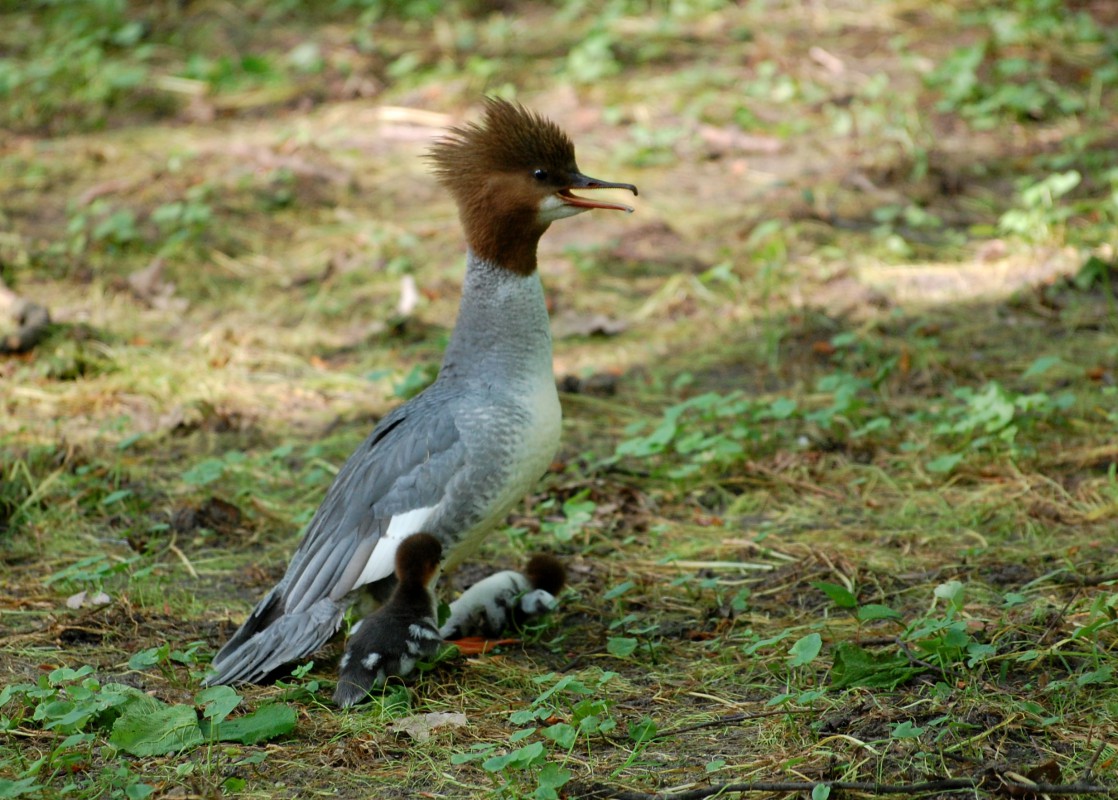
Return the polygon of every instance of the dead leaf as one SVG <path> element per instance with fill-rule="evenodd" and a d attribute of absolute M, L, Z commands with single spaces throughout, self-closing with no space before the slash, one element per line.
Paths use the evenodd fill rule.
<path fill-rule="evenodd" d="M 1028 770 L 1024 775 L 1029 779 L 1036 782 L 1041 783 L 1057 784 L 1061 782 L 1062 776 L 1058 763 L 1054 760 L 1051 760 Z"/>
<path fill-rule="evenodd" d="M 502 639 L 486 639 L 482 637 L 466 637 L 448 642 L 458 648 L 460 654 L 466 656 L 486 654 L 500 646 L 520 643 L 519 639 L 512 638 Z"/>
<path fill-rule="evenodd" d="M 133 181 L 120 178 L 114 178 L 92 186 L 80 195 L 78 201 L 79 205 L 84 206 L 88 205 L 97 199 L 103 196 L 123 192 L 132 188 Z"/>
<path fill-rule="evenodd" d="M 415 715 L 395 720 L 387 727 L 390 732 L 400 734 L 405 734 L 417 742 L 423 742 L 429 740 L 433 732 L 441 728 L 458 728 L 465 727 L 467 723 L 467 718 L 465 714 L 458 712 L 434 712 L 421 715 Z"/>
<path fill-rule="evenodd" d="M 71 609 L 79 609 L 85 606 L 100 606 L 105 605 L 111 602 L 111 598 L 103 591 L 99 591 L 90 596 L 88 592 L 83 590 L 67 598 L 65 605 Z"/>
<path fill-rule="evenodd" d="M 129 275 L 127 279 L 128 286 L 135 297 L 154 309 L 179 313 L 186 310 L 188 303 L 185 299 L 175 297 L 175 284 L 163 279 L 164 260 L 156 257 L 148 266 Z"/>
<path fill-rule="evenodd" d="M 600 313 L 582 313 L 574 311 L 567 311 L 552 320 L 553 333 L 556 338 L 566 338 L 574 336 L 614 336 L 626 330 L 627 323 Z"/>
<path fill-rule="evenodd" d="M 845 72 L 845 64 L 840 58 L 818 46 L 813 46 L 809 51 L 808 56 L 815 62 L 833 74 L 840 75 Z"/>
<path fill-rule="evenodd" d="M 733 151 L 746 153 L 775 154 L 784 149 L 784 143 L 781 139 L 771 136 L 748 134 L 735 127 L 730 126 L 718 127 L 707 125 L 701 125 L 697 131 L 703 141 L 711 150 L 720 155 Z"/>

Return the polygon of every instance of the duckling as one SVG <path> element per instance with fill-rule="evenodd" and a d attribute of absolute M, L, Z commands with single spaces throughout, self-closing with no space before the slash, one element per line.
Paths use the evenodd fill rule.
<path fill-rule="evenodd" d="M 443 639 L 459 639 L 469 637 L 496 637 L 509 628 L 519 628 L 530 618 L 552 611 L 557 605 L 557 596 L 565 584 L 566 572 L 561 562 L 549 555 L 539 554 L 531 558 L 523 574 L 513 570 L 502 571 L 477 582 L 450 605 L 450 615 L 439 631 Z"/>
<path fill-rule="evenodd" d="M 339 666 L 340 674 L 333 700 L 339 707 L 346 708 L 364 700 L 372 690 L 381 686 L 392 676 L 405 677 L 412 671 L 419 659 L 435 656 L 442 639 L 437 626 L 436 605 L 433 588 L 440 572 L 442 547 L 438 540 L 424 532 L 407 537 L 397 549 L 395 555 L 396 586 L 387 603 L 354 626 Z"/>

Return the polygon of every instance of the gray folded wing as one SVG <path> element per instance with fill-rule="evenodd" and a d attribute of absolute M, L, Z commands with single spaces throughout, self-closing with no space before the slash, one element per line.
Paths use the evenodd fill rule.
<path fill-rule="evenodd" d="M 337 631 L 346 607 L 345 597 L 358 586 L 391 574 L 391 564 L 371 575 L 365 570 L 378 542 L 397 518 L 419 509 L 438 509 L 440 517 L 450 514 L 446 488 L 465 465 L 467 452 L 456 425 L 452 399 L 427 397 L 429 390 L 387 416 L 343 466 L 311 522 L 282 580 L 259 604 L 212 661 L 217 672 L 206 679 L 207 685 L 257 682 L 282 665 L 300 659 L 318 648 Z M 437 414 L 423 413 L 433 405 L 440 407 Z"/>

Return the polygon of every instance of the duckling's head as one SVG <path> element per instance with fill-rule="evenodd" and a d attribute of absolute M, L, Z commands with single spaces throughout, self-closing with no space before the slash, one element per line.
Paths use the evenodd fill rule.
<path fill-rule="evenodd" d="M 557 596 L 565 584 L 566 580 L 566 570 L 562 563 L 553 556 L 545 554 L 537 554 L 530 559 L 525 570 L 525 574 L 534 589 L 543 589 L 553 596 Z"/>
<path fill-rule="evenodd" d="M 407 587 L 428 587 L 439 576 L 442 554 L 442 546 L 434 536 L 426 533 L 416 533 L 405 539 L 397 548 L 395 556 L 395 570 L 398 584 Z"/>

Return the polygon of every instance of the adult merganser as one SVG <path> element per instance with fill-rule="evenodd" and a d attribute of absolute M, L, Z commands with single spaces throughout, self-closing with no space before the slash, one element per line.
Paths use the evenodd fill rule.
<path fill-rule="evenodd" d="M 566 573 L 562 564 L 552 556 L 538 554 L 529 561 L 524 574 L 511 570 L 502 571 L 475 583 L 450 605 L 450 614 L 439 631 L 443 639 L 455 639 L 467 637 L 497 637 L 508 629 L 521 627 L 529 618 L 552 611 L 557 604 L 556 598 L 565 583 Z"/>
<path fill-rule="evenodd" d="M 458 318 L 436 381 L 422 393 L 387 415 L 343 466 L 311 522 L 285 574 L 217 654 L 207 685 L 258 682 L 285 664 L 309 655 L 335 633 L 358 588 L 383 602 L 394 587 L 394 554 L 400 542 L 413 533 L 427 531 L 442 543 L 448 569 L 461 562 L 546 470 L 558 447 L 561 415 L 553 373 L 549 319 L 537 267 L 537 242 L 552 222 L 596 208 L 632 212 L 630 206 L 575 196 L 573 189 L 621 188 L 638 194 L 635 186 L 590 179 L 577 169 L 572 141 L 551 121 L 510 102 L 487 98 L 483 122 L 452 129 L 428 153 L 436 178 L 455 198 L 468 246 L 466 275 Z"/>
<path fill-rule="evenodd" d="M 420 659 L 434 657 L 442 640 L 437 624 L 437 608 L 433 587 L 439 575 L 442 548 L 437 539 L 424 532 L 407 537 L 397 548 L 395 556 L 396 586 L 387 603 L 354 626 L 339 666 L 339 677 L 333 700 L 340 707 L 349 707 L 365 699 L 372 690 L 384 684 L 390 676 L 405 677 L 412 671 Z"/>

